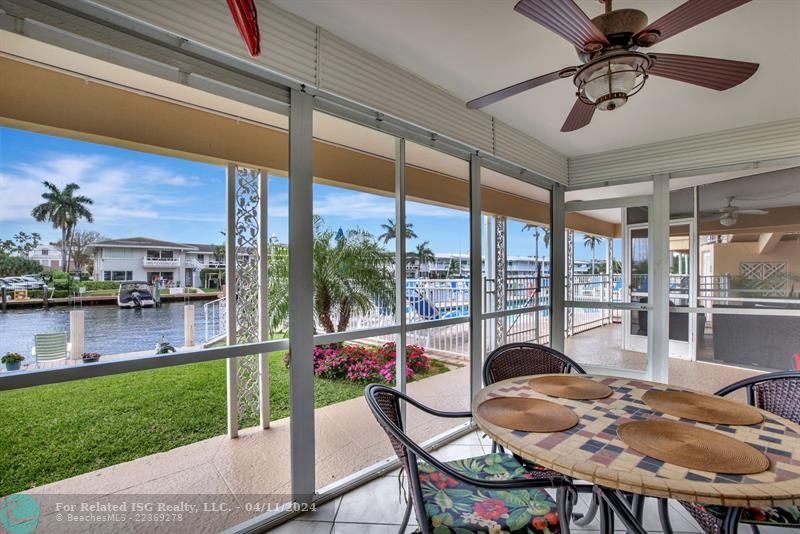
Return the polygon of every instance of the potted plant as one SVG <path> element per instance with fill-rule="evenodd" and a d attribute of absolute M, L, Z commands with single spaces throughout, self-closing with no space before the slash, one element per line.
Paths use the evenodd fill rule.
<path fill-rule="evenodd" d="M 25 358 L 18 353 L 12 352 L 7 352 L 0 360 L 6 367 L 7 371 L 15 371 L 20 369 L 21 365 Z"/>
<path fill-rule="evenodd" d="M 98 353 L 94 352 L 85 352 L 81 354 L 82 358 L 82 362 L 85 363 L 97 362 L 100 358 L 102 356 Z"/>

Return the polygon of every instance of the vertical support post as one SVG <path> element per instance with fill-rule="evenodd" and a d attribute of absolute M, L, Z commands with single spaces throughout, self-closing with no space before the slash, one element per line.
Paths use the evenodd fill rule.
<path fill-rule="evenodd" d="M 669 240 L 669 220 L 670 216 L 669 197 L 669 174 L 653 176 L 653 201 L 649 221 L 648 300 L 651 307 L 648 317 L 648 351 L 650 358 L 650 378 L 655 381 L 667 383 L 668 379 L 669 361 L 669 270 L 670 261 Z"/>
<path fill-rule="evenodd" d="M 1 288 L 0 289 L 0 309 L 1 307 L 3 313 L 7 312 L 7 291 L 5 287 Z"/>
<path fill-rule="evenodd" d="M 397 338 L 396 349 L 395 388 L 405 394 L 407 379 L 406 375 L 407 357 L 405 348 L 407 344 L 406 324 L 407 320 L 406 311 L 406 205 L 405 180 L 405 149 L 406 141 L 402 138 L 396 138 L 395 143 L 395 259 L 395 306 L 396 322 L 400 328 Z M 402 419 L 405 422 L 405 403 L 401 403 Z"/>
<path fill-rule="evenodd" d="M 84 351 L 85 335 L 85 312 L 82 310 L 70 310 L 70 335 L 69 337 L 71 345 L 70 354 L 70 358 L 74 360 L 80 360 L 81 356 Z"/>
<path fill-rule="evenodd" d="M 236 301 L 237 297 L 236 286 L 236 226 L 235 222 L 236 214 L 236 169 L 234 164 L 229 163 L 227 167 L 226 186 L 226 315 L 227 346 L 236 345 L 237 325 Z M 238 362 L 236 358 L 226 358 L 227 409 L 227 424 L 229 437 L 234 438 L 238 436 L 238 373 L 237 366 Z"/>
<path fill-rule="evenodd" d="M 294 502 L 311 503 L 315 489 L 315 438 L 313 368 L 313 334 L 314 328 L 313 305 L 313 191 L 312 156 L 312 122 L 313 100 L 311 95 L 298 90 L 291 90 L 289 140 L 289 314 L 290 320 L 289 339 L 292 358 L 290 368 L 290 409 L 291 489 Z"/>
<path fill-rule="evenodd" d="M 195 345 L 195 305 L 184 305 L 184 346 L 191 347 Z"/>
<path fill-rule="evenodd" d="M 564 348 L 565 288 L 565 209 L 564 187 L 559 184 L 554 184 L 551 194 L 550 213 L 550 226 L 551 232 L 550 247 L 550 347 L 563 352 Z"/>
<path fill-rule="evenodd" d="M 566 230 L 566 300 L 571 301 L 575 300 L 575 262 L 574 239 L 574 230 Z M 574 308 L 570 305 L 566 310 L 566 336 L 570 336 L 574 334 Z"/>
<path fill-rule="evenodd" d="M 44 310 L 49 308 L 49 289 L 47 285 L 42 286 L 42 302 Z"/>
<path fill-rule="evenodd" d="M 607 277 L 606 282 L 606 302 L 613 302 L 614 274 L 613 238 L 609 236 L 606 240 L 606 273 Z M 613 324 L 613 316 L 614 310 L 610 308 L 607 310 L 608 316 L 608 324 Z"/>
<path fill-rule="evenodd" d="M 506 309 L 507 284 L 507 220 L 505 216 L 495 216 L 494 239 L 495 281 L 495 310 L 501 311 Z M 506 316 L 495 318 L 495 346 L 501 346 L 506 343 L 507 325 L 507 320 Z"/>
<path fill-rule="evenodd" d="M 269 341 L 270 335 L 269 300 L 268 302 L 269 289 L 268 268 L 269 264 L 268 191 L 268 174 L 265 170 L 259 173 L 259 205 L 258 209 L 259 217 L 258 226 L 259 230 L 258 245 L 259 250 L 258 279 L 258 337 L 259 341 Z M 270 382 L 268 353 L 261 353 L 259 357 L 258 375 L 259 383 L 259 403 L 260 425 L 263 430 L 270 427 Z"/>
<path fill-rule="evenodd" d="M 473 153 L 469 162 L 470 212 L 470 307 L 470 400 L 474 397 L 481 388 L 482 383 L 483 342 L 482 335 L 482 305 L 483 295 L 482 272 L 481 235 L 481 171 L 480 160 L 477 154 Z"/>
<path fill-rule="evenodd" d="M 689 299 L 688 306 L 691 308 L 698 308 L 698 303 L 700 274 L 699 265 L 699 233 L 700 229 L 699 220 L 699 187 L 696 186 L 692 188 L 693 198 L 692 224 L 690 226 L 690 243 L 688 272 L 689 278 Z M 690 359 L 694 361 L 697 357 L 697 351 L 700 341 L 704 335 L 704 331 L 699 331 L 700 322 L 697 320 L 698 314 L 692 313 L 689 316 L 690 326 L 689 331 L 693 334 L 690 338 Z"/>

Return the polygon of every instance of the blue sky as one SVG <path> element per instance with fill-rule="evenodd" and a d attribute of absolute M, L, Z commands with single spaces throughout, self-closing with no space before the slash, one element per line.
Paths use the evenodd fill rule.
<path fill-rule="evenodd" d="M 4 199 L 0 217 L 0 239 L 7 239 L 19 231 L 38 232 L 49 242 L 61 237 L 49 224 L 37 222 L 30 217 L 31 209 L 40 202 L 43 189 L 41 182 L 47 179 L 61 187 L 70 182 L 78 183 L 81 193 L 93 199 L 94 224 L 80 223 L 79 229 L 97 231 L 107 238 L 142 236 L 177 242 L 204 243 L 222 243 L 225 224 L 225 169 L 219 166 L 0 127 L 0 198 Z M 381 223 L 394 216 L 394 199 L 320 184 L 314 187 L 314 210 L 333 228 L 359 227 L 379 236 Z M 408 201 L 407 218 L 420 238 L 409 243 L 409 249 L 426 239 L 435 253 L 468 252 L 468 212 Z M 288 183 L 283 177 L 269 177 L 269 232 L 285 243 L 287 237 Z M 511 220 L 508 229 L 508 255 L 533 255 L 533 234 L 521 231 L 522 224 Z M 576 257 L 589 258 L 592 254 L 581 245 L 576 247 Z M 596 250 L 596 258 L 603 258 L 606 250 L 603 246 Z M 549 252 L 540 241 L 540 256 Z"/>

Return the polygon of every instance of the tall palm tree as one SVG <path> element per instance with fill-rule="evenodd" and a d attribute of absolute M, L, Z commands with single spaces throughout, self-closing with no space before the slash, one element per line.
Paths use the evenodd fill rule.
<path fill-rule="evenodd" d="M 316 321 L 326 333 L 346 331 L 353 313 L 369 313 L 375 305 L 391 309 L 394 304 L 394 278 L 387 266 L 385 253 L 371 234 L 359 229 L 333 231 L 325 226 L 322 218 L 315 216 L 314 225 L 313 264 L 314 310 Z M 270 247 L 269 267 L 270 271 L 270 319 L 274 330 L 279 330 L 285 323 L 288 313 L 288 257 L 284 246 L 275 244 Z"/>
<path fill-rule="evenodd" d="M 522 231 L 533 231 L 535 242 L 535 260 L 537 264 L 537 276 L 540 276 L 540 269 L 538 245 L 539 244 L 540 230 L 542 235 L 545 246 L 549 248 L 551 236 L 550 227 L 542 227 L 529 223 L 523 226 Z"/>
<path fill-rule="evenodd" d="M 595 247 L 601 242 L 601 238 L 596 236 L 590 235 L 586 234 L 588 235 L 584 235 L 584 246 L 589 247 L 591 250 L 592 255 L 591 266 L 591 274 L 594 275 L 595 273 Z"/>
<path fill-rule="evenodd" d="M 41 196 L 46 201 L 33 208 L 31 215 L 39 222 L 49 221 L 55 228 L 61 230 L 62 255 L 63 267 L 66 272 L 69 268 L 70 255 L 69 251 L 74 229 L 80 220 L 85 219 L 88 223 L 93 223 L 93 216 L 87 206 L 92 205 L 94 201 L 85 196 L 73 194 L 81 187 L 74 183 L 69 183 L 61 190 L 55 185 L 47 181 L 43 181 L 46 191 Z"/>
<path fill-rule="evenodd" d="M 417 257 L 420 267 L 424 263 L 430 263 L 435 260 L 435 256 L 432 250 L 429 246 L 429 241 L 425 241 L 420 243 L 416 246 L 415 253 Z"/>
<path fill-rule="evenodd" d="M 392 218 L 388 218 L 386 223 L 382 223 L 381 226 L 383 233 L 377 238 L 385 244 L 389 241 L 396 238 L 396 223 Z M 415 239 L 418 237 L 413 230 L 413 223 L 406 223 L 405 229 L 406 239 Z"/>

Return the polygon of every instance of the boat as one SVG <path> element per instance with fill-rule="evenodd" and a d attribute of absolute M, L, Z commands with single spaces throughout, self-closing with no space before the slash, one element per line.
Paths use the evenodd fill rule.
<path fill-rule="evenodd" d="M 155 302 L 151 288 L 146 282 L 141 282 L 130 281 L 120 283 L 117 300 L 120 308 L 131 308 L 154 307 Z"/>

